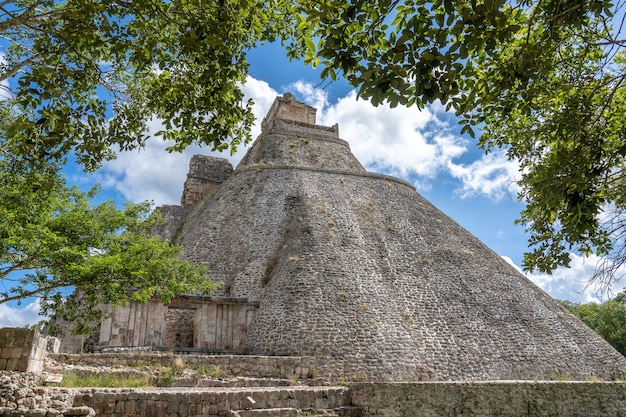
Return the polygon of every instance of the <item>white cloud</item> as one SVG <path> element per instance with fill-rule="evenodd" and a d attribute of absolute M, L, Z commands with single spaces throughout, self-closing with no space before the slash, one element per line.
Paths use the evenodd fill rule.
<path fill-rule="evenodd" d="M 11 94 L 9 92 L 9 83 L 8 78 L 7 80 L 1 81 L 0 84 L 0 100 L 3 100 L 11 97 Z M 1 68 L 6 65 L 7 62 L 5 56 L 6 56 L 4 53 L 0 52 L 0 68 Z"/>
<path fill-rule="evenodd" d="M 611 287 L 607 293 L 607 288 L 601 288 L 594 285 L 589 285 L 589 281 L 593 275 L 597 264 L 599 260 L 598 256 L 593 255 L 589 257 L 585 257 L 572 253 L 571 256 L 572 261 L 569 268 L 561 267 L 556 270 L 551 274 L 537 273 L 524 273 L 528 278 L 553 298 L 567 300 L 584 303 L 605 301 L 609 298 L 622 290 L 625 284 L 618 282 Z M 503 255 L 503 258 L 521 272 L 521 269 L 509 258 Z"/>
<path fill-rule="evenodd" d="M 39 299 L 38 299 L 21 308 L 17 308 L 11 307 L 5 304 L 0 304 L 0 328 L 7 327 L 23 327 L 27 325 L 35 324 L 44 319 L 45 318 L 39 315 L 40 307 Z"/>
<path fill-rule="evenodd" d="M 461 180 L 462 186 L 456 191 L 464 198 L 472 197 L 478 195 L 482 195 L 488 197 L 493 200 L 500 200 L 506 196 L 516 196 L 519 190 L 516 180 L 520 177 L 520 171 L 519 164 L 515 161 L 509 160 L 503 151 L 498 151 L 484 155 L 479 159 L 467 165 L 450 163 L 448 167 L 451 175 Z"/>
<path fill-rule="evenodd" d="M 275 90 L 271 88 L 267 82 L 248 77 L 245 84 L 241 87 L 246 99 L 252 98 L 255 103 L 253 111 L 256 121 L 251 133 L 254 140 L 261 132 L 261 122 L 269 110 L 272 104 L 279 93 Z M 244 153 L 238 152 L 240 155 L 236 161 L 238 163 L 244 155 Z"/>
<path fill-rule="evenodd" d="M 328 95 L 323 89 L 317 88 L 313 85 L 309 83 L 302 81 L 298 81 L 291 84 L 287 88 L 298 93 L 302 96 L 302 100 L 308 105 L 323 111 L 329 104 Z"/>

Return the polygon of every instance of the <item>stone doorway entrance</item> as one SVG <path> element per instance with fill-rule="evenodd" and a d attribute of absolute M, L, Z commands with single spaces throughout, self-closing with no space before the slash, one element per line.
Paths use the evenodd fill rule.
<path fill-rule="evenodd" d="M 184 348 L 194 348 L 195 309 L 175 308 L 169 308 L 166 317 L 166 330 L 165 347 Z"/>

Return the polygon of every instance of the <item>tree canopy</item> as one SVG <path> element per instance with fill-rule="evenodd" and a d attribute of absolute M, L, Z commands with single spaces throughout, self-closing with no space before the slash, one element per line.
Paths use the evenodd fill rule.
<path fill-rule="evenodd" d="M 250 127 L 253 122 L 250 100 L 245 101 L 240 87 L 247 73 L 246 50 L 261 41 L 272 40 L 286 32 L 289 6 L 281 0 L 262 1 L 248 0 L 199 1 L 195 0 L 155 1 L 150 0 L 114 1 L 72 0 L 0 0 L 0 78 L 0 89 L 5 87 L 8 98 L 0 102 L 5 114 L 0 123 L 0 135 L 8 140 L 5 145 L 13 153 L 27 157 L 61 158 L 71 152 L 75 153 L 80 163 L 89 170 L 96 169 L 103 160 L 114 157 L 115 150 L 133 149 L 142 145 L 147 138 L 146 125 L 154 117 L 162 122 L 165 128 L 157 134 L 173 141 L 170 150 L 181 150 L 193 142 L 209 145 L 214 149 L 235 149 L 241 143 L 250 140 Z"/>
<path fill-rule="evenodd" d="M 36 171 L 6 156 L 0 159 L 0 278 L 0 304 L 33 296 L 40 298 L 42 314 L 50 314 L 72 321 L 81 332 L 90 321 L 102 318 L 98 304 L 125 304 L 131 301 L 144 302 L 155 297 L 167 304 L 174 296 L 186 293 L 209 293 L 216 285 L 207 279 L 207 267 L 180 260 L 180 248 L 146 233 L 159 221 L 158 216 L 148 216 L 150 203 L 128 204 L 119 210 L 111 199 L 98 204 L 92 203 L 98 188 L 85 193 L 76 187 L 68 188 L 56 165 L 39 162 Z M 82 299 L 65 297 L 74 288 L 82 293 Z"/>
<path fill-rule="evenodd" d="M 600 304 L 598 303 L 590 303 L 584 304 L 567 301 L 560 301 L 561 304 L 601 336 L 623 355 L 626 355 L 626 292 L 621 292 L 613 299 Z"/>

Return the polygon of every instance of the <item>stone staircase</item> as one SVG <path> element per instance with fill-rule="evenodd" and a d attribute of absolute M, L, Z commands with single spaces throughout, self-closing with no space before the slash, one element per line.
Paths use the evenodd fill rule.
<path fill-rule="evenodd" d="M 250 375 L 248 365 L 246 375 L 238 375 L 239 366 L 220 369 L 221 377 L 209 377 L 185 370 L 165 387 L 131 389 L 125 388 L 75 388 L 73 406 L 92 408 L 98 417 L 143 416 L 159 416 L 196 417 L 204 416 L 233 417 L 360 417 L 363 410 L 352 405 L 350 388 L 345 386 L 333 386 L 318 375 L 298 379 L 288 366 L 262 366 L 269 361 L 276 364 L 277 356 L 270 359 L 259 357 L 259 376 Z M 120 366 L 119 356 L 108 366 L 103 362 L 104 356 L 97 357 L 98 366 L 86 365 L 94 362 L 94 357 L 60 355 L 48 364 L 47 371 L 57 373 L 72 369 L 82 375 L 107 372 L 122 375 L 153 371 L 151 355 L 142 355 L 141 366 Z M 213 358 L 208 354 L 204 359 L 171 356 L 172 366 L 176 363 L 201 363 L 209 367 Z M 161 367 L 164 362 L 162 355 L 155 355 Z M 236 359 L 229 363 L 237 364 Z M 249 357 L 241 360 L 251 361 Z"/>
<path fill-rule="evenodd" d="M 184 417 L 209 416 L 269 417 L 324 416 L 335 416 L 356 417 L 361 416 L 361 409 L 352 406 L 350 389 L 346 387 L 319 387 L 294 386 L 288 387 L 228 388 L 164 388 L 126 389 L 77 389 L 74 393 L 73 407 L 88 407 L 94 410 L 96 416 L 158 416 L 162 415 Z"/>

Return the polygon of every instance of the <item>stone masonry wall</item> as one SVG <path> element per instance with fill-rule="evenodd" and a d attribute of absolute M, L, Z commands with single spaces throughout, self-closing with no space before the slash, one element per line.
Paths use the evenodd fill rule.
<path fill-rule="evenodd" d="M 169 308 L 166 318 L 166 338 L 165 342 L 166 346 L 175 347 L 193 347 L 194 341 L 194 319 L 195 311 L 188 309 L 177 309 Z"/>
<path fill-rule="evenodd" d="M 164 353 L 106 353 L 85 355 L 75 354 L 51 354 L 50 358 L 60 363 L 69 363 L 77 365 L 100 367 L 104 366 L 117 367 L 121 366 L 130 367 L 142 367 L 147 365 L 167 367 L 173 366 L 176 360 L 182 359 L 186 366 L 195 367 L 203 365 L 210 365 L 223 370 L 230 376 L 237 377 L 256 377 L 289 379 L 293 377 L 303 379 L 310 377 L 312 373 L 317 373 L 315 362 L 314 358 L 304 357 L 276 357 L 245 355 L 176 355 Z"/>
<path fill-rule="evenodd" d="M 164 223 L 153 228 L 149 231 L 152 235 L 158 237 L 163 240 L 168 240 L 171 242 L 175 242 L 177 237 L 178 232 L 184 223 L 188 208 L 174 205 L 167 205 L 165 206 L 157 207 L 155 211 L 159 212 L 163 219 Z"/>
<path fill-rule="evenodd" d="M 37 330 L 20 328 L 0 328 L 0 370 L 28 372 L 42 372 L 44 363 L 47 352 L 48 339 L 42 336 Z"/>
<path fill-rule="evenodd" d="M 474 417 L 483 416 L 516 417 L 528 416 L 537 417 L 567 417 L 578 416 L 593 417 L 626 416 L 626 384 L 607 382 L 545 382 L 500 381 L 496 382 L 468 382 L 416 383 L 356 384 L 352 386 L 352 402 L 363 410 L 363 417 L 411 416 L 428 417 Z"/>
<path fill-rule="evenodd" d="M 74 405 L 93 408 L 98 417 L 116 417 L 131 416 L 146 417 L 151 416 L 162 417 L 202 417 L 233 416 L 230 410 L 243 410 L 252 408 L 267 409 L 330 409 L 350 405 L 349 389 L 345 387 L 294 387 L 289 389 L 235 388 L 230 390 L 212 391 L 197 389 L 137 390 L 81 390 L 76 393 Z M 254 399 L 252 404 L 249 399 Z"/>

